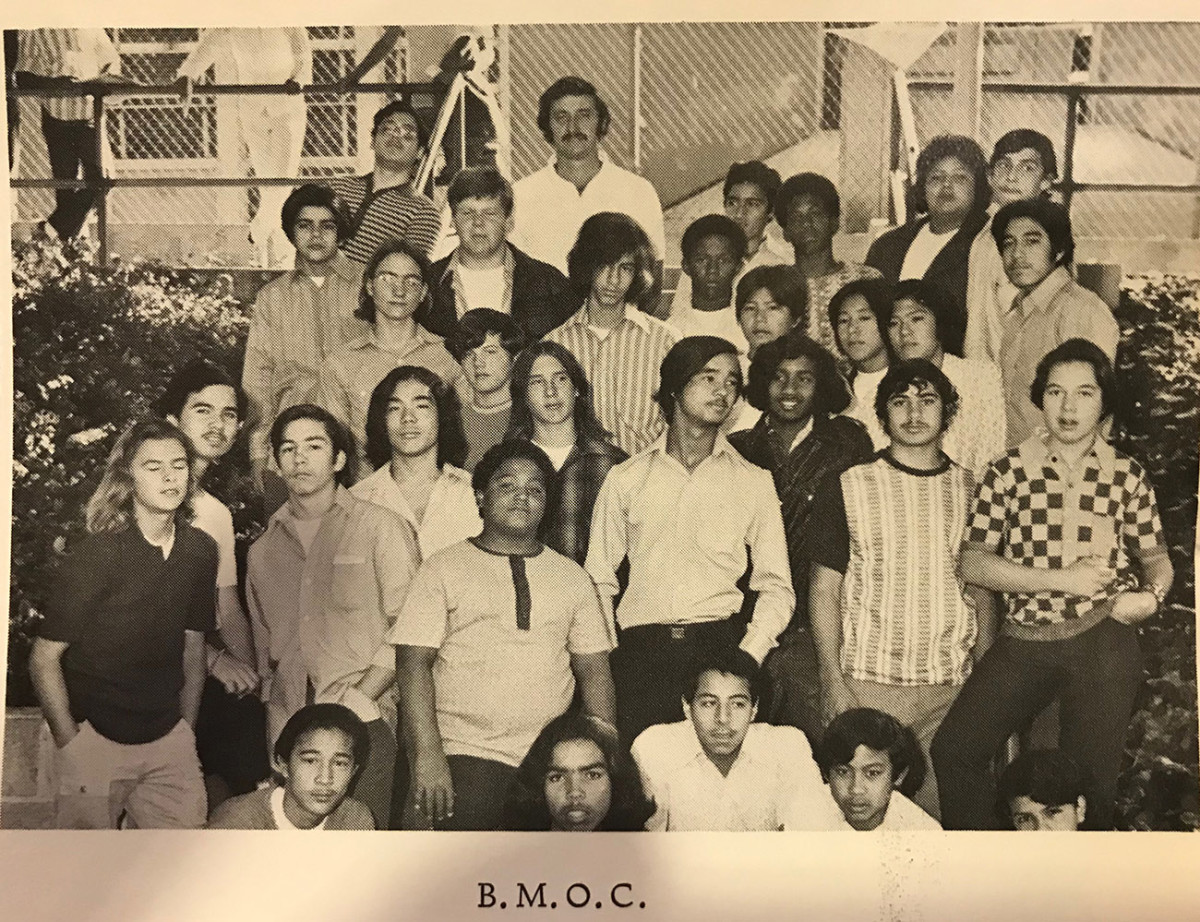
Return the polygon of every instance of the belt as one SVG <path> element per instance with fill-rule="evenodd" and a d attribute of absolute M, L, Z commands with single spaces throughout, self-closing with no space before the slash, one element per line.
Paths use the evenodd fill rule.
<path fill-rule="evenodd" d="M 626 641 L 655 642 L 670 642 L 683 643 L 720 632 L 727 632 L 732 627 L 729 618 L 711 621 L 690 623 L 662 624 L 647 624 L 621 629 L 621 635 Z"/>

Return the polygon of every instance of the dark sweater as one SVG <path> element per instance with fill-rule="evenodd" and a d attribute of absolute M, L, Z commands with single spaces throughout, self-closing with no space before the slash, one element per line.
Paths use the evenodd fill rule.
<path fill-rule="evenodd" d="M 970 213 L 961 226 L 932 261 L 922 279 L 936 285 L 943 291 L 952 307 L 953 314 L 944 328 L 946 352 L 962 357 L 966 326 L 966 301 L 969 252 L 974 239 L 988 221 L 986 209 Z M 895 283 L 899 280 L 905 257 L 919 231 L 928 221 L 928 217 L 922 217 L 885 233 L 870 246 L 865 262 L 879 271 L 888 282 Z"/>

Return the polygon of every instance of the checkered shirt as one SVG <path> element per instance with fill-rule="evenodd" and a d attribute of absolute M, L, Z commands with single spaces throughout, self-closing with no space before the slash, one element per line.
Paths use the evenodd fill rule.
<path fill-rule="evenodd" d="M 1104 614 L 1098 609 L 1121 592 L 1139 585 L 1129 555 L 1143 557 L 1166 550 L 1154 493 L 1139 462 L 1098 439 L 1073 481 L 1061 461 L 1052 455 L 1039 437 L 1033 436 L 992 463 L 979 484 L 965 542 L 1030 568 L 1063 569 L 1086 555 L 1105 557 L 1118 576 L 1098 595 L 1084 599 L 1056 592 L 1006 594 L 1009 625 L 1036 628 L 1078 620 L 1096 621 Z"/>

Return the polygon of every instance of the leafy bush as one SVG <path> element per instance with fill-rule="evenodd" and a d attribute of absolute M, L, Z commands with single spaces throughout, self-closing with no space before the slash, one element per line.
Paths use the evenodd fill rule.
<path fill-rule="evenodd" d="M 83 509 L 98 481 L 106 457 L 117 435 L 134 419 L 151 412 L 171 372 L 200 356 L 238 373 L 248 323 L 243 311 L 225 291 L 230 285 L 157 266 L 123 263 L 101 268 L 75 249 L 36 243 L 19 248 L 13 255 L 14 396 L 13 525 L 7 701 L 11 704 L 33 704 L 25 663 L 30 640 L 55 572 L 54 558 L 83 532 Z M 234 500 L 244 524 L 249 509 L 243 471 L 230 471 L 224 498 Z M 236 445 L 228 457 L 240 463 L 247 452 Z"/>
<path fill-rule="evenodd" d="M 1117 316 L 1122 328 L 1122 344 L 1118 355 L 1119 397 L 1113 441 L 1145 464 L 1153 482 L 1175 572 L 1175 582 L 1164 612 L 1141 628 L 1148 680 L 1142 688 L 1126 744 L 1126 757 L 1118 804 L 1118 824 L 1127 829 L 1194 829 L 1200 825 L 1197 724 L 1194 557 L 1200 436 L 1200 277 L 1148 275 L 1127 278 Z"/>

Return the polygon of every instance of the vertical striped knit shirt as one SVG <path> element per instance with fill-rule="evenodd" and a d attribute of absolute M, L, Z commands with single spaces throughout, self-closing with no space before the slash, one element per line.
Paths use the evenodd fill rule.
<path fill-rule="evenodd" d="M 869 463 L 850 468 L 840 475 L 840 488 L 821 491 L 811 516 L 807 557 L 844 575 L 841 600 L 842 620 L 841 669 L 849 678 L 905 686 L 962 684 L 970 671 L 968 655 L 977 634 L 976 615 L 964 595 L 956 570 L 972 493 L 971 473 L 943 457 L 943 465 L 931 471 L 919 471 L 899 465 L 885 450 Z"/>

